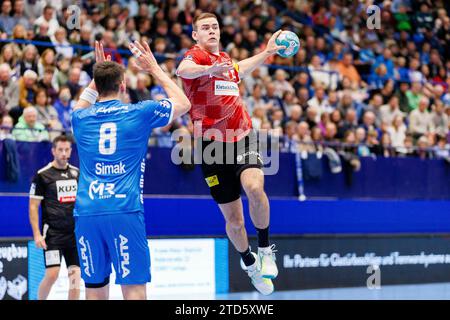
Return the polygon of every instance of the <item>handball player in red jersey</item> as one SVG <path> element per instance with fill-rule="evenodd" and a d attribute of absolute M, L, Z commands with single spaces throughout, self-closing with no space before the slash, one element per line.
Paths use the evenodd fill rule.
<path fill-rule="evenodd" d="M 182 79 L 184 90 L 192 105 L 190 115 L 194 125 L 194 135 L 202 152 L 202 171 L 213 198 L 217 203 L 226 221 L 226 231 L 229 238 L 242 257 L 242 266 L 249 276 L 252 283 L 259 292 L 265 295 L 271 294 L 274 289 L 272 281 L 279 273 L 275 262 L 274 247 L 269 240 L 269 202 L 264 190 L 264 174 L 262 170 L 263 165 L 259 152 L 257 135 L 252 129 L 251 119 L 244 106 L 239 93 L 238 84 L 241 78 L 250 74 L 256 68 L 263 64 L 266 59 L 285 47 L 276 45 L 275 40 L 281 31 L 274 33 L 261 53 L 234 64 L 228 54 L 220 51 L 220 28 L 216 15 L 209 13 L 203 13 L 194 18 L 192 36 L 197 44 L 186 52 L 177 70 L 177 75 Z M 258 254 L 251 252 L 244 222 L 243 207 L 240 195 L 242 186 L 248 198 L 251 218 L 257 231 L 258 241 Z"/>

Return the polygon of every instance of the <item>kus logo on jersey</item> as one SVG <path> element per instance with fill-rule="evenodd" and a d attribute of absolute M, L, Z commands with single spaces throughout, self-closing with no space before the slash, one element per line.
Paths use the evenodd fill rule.
<path fill-rule="evenodd" d="M 62 180 L 56 181 L 57 195 L 58 201 L 61 203 L 68 203 L 75 202 L 76 198 L 77 190 L 77 182 L 74 178 L 70 180 Z"/>

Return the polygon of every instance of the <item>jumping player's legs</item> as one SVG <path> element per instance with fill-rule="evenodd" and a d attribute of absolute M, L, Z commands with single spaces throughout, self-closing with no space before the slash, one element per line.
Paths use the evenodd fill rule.
<path fill-rule="evenodd" d="M 266 229 L 269 225 L 269 202 L 266 194 L 264 191 L 264 174 L 262 170 L 258 168 L 248 168 L 243 170 L 240 176 L 241 183 L 244 190 L 248 198 L 249 204 L 250 214 L 252 221 L 254 225 L 257 229 Z"/>
<path fill-rule="evenodd" d="M 245 227 L 243 212 L 243 208 L 241 198 L 228 203 L 218 204 L 221 211 L 225 219 L 226 223 L 226 232 L 230 240 L 233 244 L 236 249 L 240 252 L 246 251 L 249 246 L 247 234 Z"/>

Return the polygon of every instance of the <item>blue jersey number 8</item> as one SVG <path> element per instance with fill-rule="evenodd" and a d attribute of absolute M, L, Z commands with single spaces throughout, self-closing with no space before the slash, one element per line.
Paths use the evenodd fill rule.
<path fill-rule="evenodd" d="M 100 154 L 107 155 L 111 155 L 115 153 L 116 152 L 117 140 L 117 127 L 115 123 L 109 122 L 110 123 L 105 123 L 101 125 L 99 132 L 100 137 L 99 140 L 99 150 Z"/>

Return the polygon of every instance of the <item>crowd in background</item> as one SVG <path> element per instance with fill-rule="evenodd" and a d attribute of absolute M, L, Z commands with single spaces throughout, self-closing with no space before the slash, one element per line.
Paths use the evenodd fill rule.
<path fill-rule="evenodd" d="M 374 155 L 387 157 L 411 155 L 426 158 L 449 157 L 450 128 L 450 31 L 449 4 L 446 0 L 428 1 L 399 0 L 387 1 L 219 0 L 81 1 L 14 0 L 1 2 L 0 15 L 0 138 L 10 137 L 20 141 L 39 141 L 51 139 L 62 131 L 71 132 L 70 113 L 80 93 L 92 78 L 93 42 L 100 39 L 113 60 L 126 65 L 127 92 L 122 99 L 133 103 L 145 99 L 160 99 L 167 96 L 161 86 L 147 74 L 140 72 L 127 48 L 128 42 L 136 40 L 148 41 L 158 61 L 166 72 L 181 85 L 175 74 L 176 68 L 182 56 L 194 43 L 191 37 L 193 16 L 201 12 L 216 12 L 221 28 L 221 46 L 234 60 L 239 61 L 261 52 L 272 33 L 280 29 L 294 31 L 301 38 L 301 48 L 293 58 L 270 57 L 265 64 L 239 83 L 240 92 L 255 129 L 268 131 L 272 137 L 279 138 L 284 148 L 294 140 L 303 150 L 314 151 L 325 145 L 339 146 L 360 156 Z M 149 144 L 172 147 L 171 132 L 177 129 L 192 131 L 189 117 L 185 115 L 180 121 L 155 130 Z M 377 10 L 366 11 L 371 4 L 379 7 L 379 28 L 367 22 Z M 81 6 L 81 15 L 75 20 L 69 6 L 74 3 Z"/>

